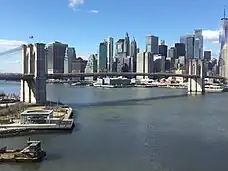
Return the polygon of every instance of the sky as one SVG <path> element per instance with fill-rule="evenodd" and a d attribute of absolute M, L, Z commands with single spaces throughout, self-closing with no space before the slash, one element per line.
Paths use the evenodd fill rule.
<path fill-rule="evenodd" d="M 204 46 L 204 50 L 212 50 L 214 57 L 218 54 L 219 47 L 218 40 L 219 34 L 220 20 L 223 15 L 223 8 L 227 1 L 223 0 L 177 0 L 173 1 L 165 0 L 77 0 L 1 0 L 0 5 L 0 52 L 16 47 L 25 42 L 40 42 L 47 43 L 55 41 L 60 41 L 76 48 L 77 55 L 88 59 L 88 54 L 96 53 L 98 50 L 99 43 L 111 35 L 116 40 L 124 37 L 125 33 L 129 33 L 130 39 L 134 36 L 140 48 L 145 49 L 146 36 L 149 34 L 158 36 L 160 40 L 165 40 L 170 47 L 176 42 L 178 42 L 181 35 L 190 34 L 196 29 L 203 29 L 203 33 L 205 41 Z M 20 70 L 20 52 L 16 54 L 0 55 L 0 72 L 15 72 Z M 33 36 L 34 40 L 29 40 L 29 36 Z"/>

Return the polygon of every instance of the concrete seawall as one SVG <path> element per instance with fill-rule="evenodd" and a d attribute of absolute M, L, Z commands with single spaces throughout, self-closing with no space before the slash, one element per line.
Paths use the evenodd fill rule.
<path fill-rule="evenodd" d="M 51 134 L 49 133 L 55 134 L 70 133 L 73 131 L 71 130 L 67 130 L 51 129 L 48 130 L 44 129 L 37 130 L 25 129 L 13 129 L 5 131 L 0 131 L 0 138 L 14 137 L 17 136 L 24 136 L 34 134 Z"/>

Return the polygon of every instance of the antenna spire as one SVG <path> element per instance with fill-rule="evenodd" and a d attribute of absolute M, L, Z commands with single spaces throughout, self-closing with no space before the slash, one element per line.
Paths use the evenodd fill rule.
<path fill-rule="evenodd" d="M 224 20 L 226 17 L 226 5 L 224 5 Z"/>

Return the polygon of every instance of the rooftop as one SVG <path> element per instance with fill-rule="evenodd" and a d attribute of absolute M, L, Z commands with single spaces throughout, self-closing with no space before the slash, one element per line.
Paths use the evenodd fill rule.
<path fill-rule="evenodd" d="M 26 110 L 22 112 L 21 115 L 34 115 L 32 114 L 37 115 L 48 115 L 52 113 L 54 111 L 52 110 Z"/>

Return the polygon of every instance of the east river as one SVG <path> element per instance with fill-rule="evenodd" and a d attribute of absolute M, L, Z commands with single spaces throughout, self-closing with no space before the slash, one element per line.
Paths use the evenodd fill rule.
<path fill-rule="evenodd" d="M 47 87 L 48 99 L 54 101 L 59 101 L 71 105 L 74 109 L 74 114 L 76 126 L 73 132 L 64 134 L 60 133 L 56 134 L 31 135 L 31 139 L 36 140 L 41 140 L 43 143 L 43 148 L 47 153 L 47 159 L 41 163 L 0 164 L 0 171 L 106 171 L 228 171 L 228 93 L 214 94 L 207 94 L 203 96 L 187 96 L 172 98 L 167 98 L 157 99 L 152 97 L 185 94 L 185 90 L 157 88 L 133 88 L 111 89 L 104 89 L 89 87 L 72 87 L 61 84 L 49 84 Z M 0 147 L 8 146 L 9 148 L 22 147 L 28 138 L 27 136 L 0 139 Z M 12 83 L 0 82 L 0 91 L 19 94 L 20 83 Z"/>

